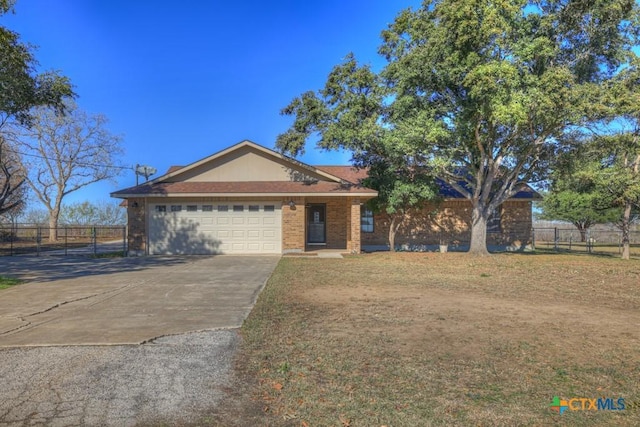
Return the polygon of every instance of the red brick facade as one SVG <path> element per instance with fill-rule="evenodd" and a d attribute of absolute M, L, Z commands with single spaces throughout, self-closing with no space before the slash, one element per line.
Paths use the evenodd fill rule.
<path fill-rule="evenodd" d="M 397 247 L 408 249 L 424 249 L 424 245 L 436 247 L 441 243 L 454 247 L 463 247 L 470 242 L 472 209 L 471 203 L 466 200 L 443 201 L 440 205 L 428 205 L 422 210 L 410 212 L 401 224 L 396 234 L 395 242 Z M 494 232 L 488 232 L 487 244 L 491 247 L 517 250 L 531 244 L 531 229 L 532 225 L 531 202 L 514 200 L 503 203 L 500 207 L 500 217 L 499 228 Z M 388 246 L 389 227 L 391 221 L 389 215 L 383 213 L 374 215 L 374 229 L 373 233 L 361 232 L 361 243 L 364 249 L 381 249 Z"/>

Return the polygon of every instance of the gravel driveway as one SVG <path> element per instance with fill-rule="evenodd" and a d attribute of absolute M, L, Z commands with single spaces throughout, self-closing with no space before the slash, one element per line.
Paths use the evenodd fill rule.
<path fill-rule="evenodd" d="M 239 339 L 234 329 L 186 334 L 158 339 L 143 345 L 121 346 L 88 346 L 20 348 L 0 350 L 2 387 L 0 393 L 0 425 L 7 426 L 45 425 L 50 426 L 132 426 L 137 424 L 156 425 L 171 425 L 202 420 L 203 414 L 214 411 L 230 379 L 233 355 Z"/>
<path fill-rule="evenodd" d="M 232 362 L 239 340 L 238 329 L 250 311 L 260 290 L 277 264 L 279 257 L 232 257 L 220 256 L 101 260 L 57 258 L 21 259 L 0 258 L 0 272 L 18 277 L 27 278 L 30 282 L 0 292 L 0 426 L 101 426 L 172 425 L 192 422 L 205 423 L 207 414 L 213 414 L 232 378 Z"/>

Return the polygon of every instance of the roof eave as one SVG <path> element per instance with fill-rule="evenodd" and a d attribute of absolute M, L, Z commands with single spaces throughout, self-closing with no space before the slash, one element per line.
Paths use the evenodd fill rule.
<path fill-rule="evenodd" d="M 261 193 L 233 193 L 229 192 L 215 193 L 208 192 L 206 193 L 147 193 L 143 194 L 129 193 L 111 193 L 111 197 L 124 199 L 135 198 L 163 198 L 172 197 L 176 198 L 199 197 L 254 197 L 258 198 L 263 197 L 365 197 L 370 198 L 377 197 L 377 192 L 364 192 L 283 192 Z"/>

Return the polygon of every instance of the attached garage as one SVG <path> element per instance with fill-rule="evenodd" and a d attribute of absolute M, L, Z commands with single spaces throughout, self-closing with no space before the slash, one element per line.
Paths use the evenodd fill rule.
<path fill-rule="evenodd" d="M 192 202 L 173 199 L 166 202 L 149 203 L 149 254 L 281 254 L 282 230 L 281 203 L 272 201 L 256 201 Z"/>
<path fill-rule="evenodd" d="M 125 199 L 128 220 L 127 229 L 128 254 L 133 256 L 187 254 L 279 254 L 291 252 L 302 252 L 310 248 L 339 249 L 357 254 L 360 250 L 360 212 L 364 203 L 377 195 L 377 191 L 361 186 L 360 181 L 367 173 L 347 166 L 337 167 L 313 167 L 249 141 L 244 141 L 186 166 L 173 166 L 163 175 L 150 181 L 112 193 L 113 197 Z"/>

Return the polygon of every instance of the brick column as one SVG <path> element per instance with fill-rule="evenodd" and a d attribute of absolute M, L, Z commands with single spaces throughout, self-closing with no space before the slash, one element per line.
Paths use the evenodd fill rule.
<path fill-rule="evenodd" d="M 128 218 L 127 229 L 129 256 L 140 256 L 146 254 L 146 243 L 147 239 L 146 232 L 146 223 L 145 200 L 142 198 L 132 198 L 127 200 L 127 214 Z"/>
<path fill-rule="evenodd" d="M 283 200 L 282 207 L 282 253 L 300 252 L 304 252 L 305 248 L 305 197 L 296 198 Z M 293 200 L 295 204 L 293 207 L 289 206 L 289 200 Z"/>
<path fill-rule="evenodd" d="M 350 207 L 348 211 L 349 217 L 347 223 L 347 250 L 352 253 L 360 253 L 361 249 L 361 240 L 360 207 L 360 198 L 349 198 L 347 202 Z"/>

